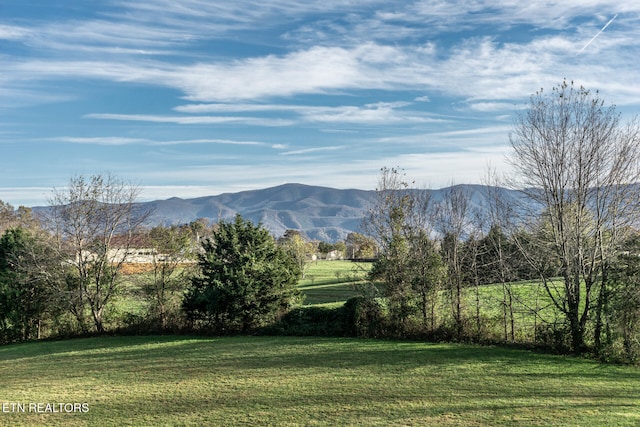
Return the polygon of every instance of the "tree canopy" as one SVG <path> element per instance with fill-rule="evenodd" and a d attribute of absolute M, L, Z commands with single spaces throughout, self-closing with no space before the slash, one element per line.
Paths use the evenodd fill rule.
<path fill-rule="evenodd" d="M 39 241 L 27 228 L 13 228 L 6 231 L 0 238 L 0 342 L 9 342 L 17 340 L 25 340 L 39 337 L 40 322 L 44 319 L 46 311 L 55 303 L 55 295 L 52 295 L 46 275 L 39 267 L 38 262 L 47 258 L 52 260 L 52 255 L 45 244 Z"/>

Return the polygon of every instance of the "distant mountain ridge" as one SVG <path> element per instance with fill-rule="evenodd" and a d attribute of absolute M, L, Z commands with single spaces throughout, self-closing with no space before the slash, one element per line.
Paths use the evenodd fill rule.
<path fill-rule="evenodd" d="M 349 232 L 360 231 L 361 222 L 376 196 L 374 191 L 350 189 L 345 190 L 299 184 L 285 184 L 276 187 L 188 199 L 174 198 L 141 203 L 141 207 L 152 212 L 146 224 L 178 224 L 191 222 L 199 218 L 204 218 L 215 221 L 232 219 L 237 213 L 256 223 L 260 222 L 276 237 L 282 236 L 287 228 L 302 231 L 308 238 L 316 240 L 335 241 L 344 239 Z"/>
<path fill-rule="evenodd" d="M 215 221 L 232 219 L 238 213 L 256 223 L 260 222 L 266 228 L 276 237 L 282 236 L 287 228 L 301 231 L 310 239 L 331 242 L 342 240 L 351 232 L 361 232 L 362 221 L 375 200 L 376 192 L 372 190 L 340 189 L 299 184 L 285 184 L 276 187 L 188 199 L 174 198 L 140 203 L 142 209 L 148 209 L 152 212 L 146 222 L 147 225 L 167 225 L 188 223 L 200 218 L 204 218 Z M 483 209 L 488 199 L 488 187 L 483 185 L 459 185 L 467 191 L 470 197 L 471 209 Z M 447 188 L 436 190 L 418 190 L 429 192 L 436 203 L 442 200 Z M 500 188 L 503 197 L 520 199 L 521 195 L 517 191 Z"/>

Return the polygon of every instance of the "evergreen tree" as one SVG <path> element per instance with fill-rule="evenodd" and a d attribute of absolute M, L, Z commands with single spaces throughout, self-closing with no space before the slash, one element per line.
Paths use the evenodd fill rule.
<path fill-rule="evenodd" d="M 203 252 L 200 256 L 199 262 L 200 274 L 192 279 L 191 286 L 184 298 L 183 307 L 188 317 L 193 321 L 204 321 L 210 323 L 218 333 L 235 332 L 246 332 L 274 320 L 285 312 L 299 300 L 299 292 L 296 287 L 301 274 L 300 267 L 291 255 L 276 245 L 275 241 L 265 228 L 243 219 L 238 213 L 233 222 L 221 222 L 211 237 L 203 242 Z"/>
<path fill-rule="evenodd" d="M 44 317 L 49 305 L 53 304 L 54 299 L 50 292 L 46 276 L 39 268 L 38 262 L 46 257 L 46 246 L 40 243 L 27 229 L 19 228 L 13 228 L 6 231 L 0 238 L 0 342 L 9 342 L 39 338 L 40 325 Z"/>

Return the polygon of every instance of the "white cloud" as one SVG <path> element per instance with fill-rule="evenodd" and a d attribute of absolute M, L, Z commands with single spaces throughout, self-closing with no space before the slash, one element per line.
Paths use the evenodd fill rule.
<path fill-rule="evenodd" d="M 103 145 L 118 145 L 141 144 L 148 144 L 152 142 L 147 139 L 120 137 L 53 137 L 46 140 L 61 142 L 65 142 L 78 144 Z"/>
<path fill-rule="evenodd" d="M 252 100 L 277 96 L 291 96 L 299 94 L 334 93 L 347 89 L 360 89 L 405 87 L 409 88 L 415 84 L 412 74 L 416 71 L 405 65 L 408 53 L 398 48 L 367 43 L 352 49 L 336 47 L 314 47 L 280 56 L 272 55 L 237 60 L 231 63 L 200 63 L 192 65 L 173 65 L 156 61 L 127 60 L 116 62 L 90 61 L 29 61 L 8 67 L 8 71 L 14 71 L 13 78 L 20 80 L 32 79 L 67 78 L 71 76 L 158 85 L 181 89 L 185 94 L 185 98 L 197 102 Z"/>
<path fill-rule="evenodd" d="M 173 169 L 153 172 L 137 171 L 130 171 L 128 178 L 140 183 L 143 192 L 141 196 L 143 200 L 163 199 L 175 196 L 185 198 L 211 195 L 262 188 L 293 182 L 340 188 L 373 189 L 377 183 L 380 166 L 399 166 L 405 169 L 407 176 L 421 185 L 433 188 L 445 187 L 453 180 L 457 182 L 478 182 L 484 176 L 487 164 L 491 164 L 501 170 L 505 168 L 503 152 L 482 151 L 469 153 L 408 154 L 365 160 L 344 159 L 319 166 L 314 159 L 257 164 L 249 163 L 233 164 L 221 163 L 198 167 L 181 167 L 177 165 Z M 16 205 L 22 204 L 27 206 L 46 205 L 52 188 L 38 187 L 26 187 L 24 188 L 0 188 L 0 199 Z M 191 184 L 179 184 L 182 182 L 191 182 Z M 216 172 L 213 176 L 211 170 Z"/>
<path fill-rule="evenodd" d="M 352 123 L 375 124 L 379 125 L 397 123 L 427 123 L 442 122 L 445 120 L 438 118 L 433 118 L 427 113 L 403 109 L 411 104 L 404 102 L 397 102 L 395 103 L 382 103 L 368 104 L 362 107 L 354 106 L 324 107 L 308 107 L 297 111 L 305 120 L 311 122 L 334 123 Z"/>
<path fill-rule="evenodd" d="M 154 140 L 139 138 L 133 138 L 109 136 L 105 137 L 76 137 L 65 136 L 48 138 L 46 140 L 53 141 L 81 144 L 100 145 L 113 145 L 111 146 L 136 144 L 138 145 L 161 146 L 195 144 L 213 144 L 236 145 L 261 146 L 270 146 L 267 143 L 255 141 L 230 140 L 224 139 L 199 139 L 177 140 Z"/>
<path fill-rule="evenodd" d="M 188 66 L 163 64 L 156 61 L 111 63 L 89 62 L 30 61 L 20 64 L 6 64 L 6 72 L 13 81 L 41 80 L 55 78 L 60 79 L 72 76 L 164 86 L 183 90 L 186 99 L 198 102 L 226 101 L 228 105 L 223 104 L 178 106 L 176 110 L 184 112 L 227 111 L 266 111 L 275 107 L 264 106 L 234 105 L 230 101 L 255 100 L 309 94 L 337 94 L 344 91 L 369 89 L 386 90 L 428 90 L 484 102 L 526 99 L 534 90 L 557 83 L 563 76 L 579 79 L 581 75 L 597 79 L 592 87 L 617 89 L 619 97 L 638 102 L 635 80 L 635 67 L 630 59 L 603 61 L 584 63 L 584 58 L 574 64 L 576 43 L 565 38 L 555 37 L 551 39 L 539 39 L 526 44 L 513 44 L 501 45 L 488 38 L 469 40 L 442 55 L 426 56 L 412 47 L 390 47 L 368 44 L 351 49 L 318 47 L 281 56 L 272 55 L 236 61 L 230 64 L 220 63 L 204 63 Z M 192 120 L 206 120 L 210 123 L 240 120 L 239 118 L 224 117 Z M 192 119 L 169 117 L 167 121 L 187 122 Z M 282 111 L 294 111 L 296 107 L 277 107 Z M 329 118 L 318 115 L 317 121 Z M 616 75 L 616 79 L 610 79 L 611 72 Z M 349 111 L 338 113 L 347 116 Z"/>
<path fill-rule="evenodd" d="M 470 102 L 469 107 L 471 110 L 484 112 L 503 111 L 511 109 L 515 111 L 515 106 L 513 103 L 499 102 Z"/>
<path fill-rule="evenodd" d="M 400 145 L 416 147 L 421 147 L 425 152 L 438 153 L 469 153 L 478 150 L 489 150 L 493 147 L 504 147 L 508 140 L 508 134 L 511 129 L 511 125 L 497 126 L 488 126 L 474 127 L 449 131 L 438 131 L 418 133 L 396 136 L 378 138 L 377 143 L 384 146 L 389 145 L 397 146 Z"/>
<path fill-rule="evenodd" d="M 82 118 L 92 119 L 149 122 L 158 123 L 172 123 L 186 125 L 211 124 L 242 124 L 258 126 L 286 126 L 292 124 L 290 120 L 276 119 L 267 119 L 251 117 L 212 116 L 172 116 L 156 115 L 134 114 L 91 113 L 84 116 Z"/>
<path fill-rule="evenodd" d="M 346 146 L 326 146 L 322 147 L 318 147 L 302 149 L 290 151 L 279 153 L 284 156 L 295 155 L 306 154 L 327 151 L 334 151 L 343 149 Z"/>
<path fill-rule="evenodd" d="M 357 106 L 317 106 L 274 104 L 234 104 L 230 103 L 220 104 L 195 104 L 179 106 L 173 110 L 188 113 L 206 113 L 210 112 L 229 113 L 254 112 L 283 112 L 290 113 L 298 117 L 303 121 L 315 123 L 352 123 L 377 124 L 381 125 L 395 123 L 431 123 L 444 122 L 445 119 L 433 117 L 427 113 L 406 109 L 412 103 L 403 102 L 382 102 Z"/>
<path fill-rule="evenodd" d="M 140 177 L 142 181 L 162 178 L 170 182 L 177 180 L 188 180 L 207 188 L 208 192 L 199 195 L 210 195 L 224 192 L 263 188 L 293 182 L 341 188 L 373 189 L 377 183 L 380 167 L 385 166 L 399 166 L 405 169 L 409 178 L 425 186 L 439 188 L 449 185 L 452 180 L 461 183 L 480 182 L 485 175 L 488 163 L 501 172 L 507 170 L 508 166 L 505 162 L 505 151 L 494 149 L 483 149 L 470 152 L 404 154 L 372 159 L 345 159 L 341 161 L 335 161 L 319 166 L 315 158 L 304 158 L 282 162 L 275 160 L 266 164 L 218 164 L 171 171 L 164 173 L 145 174 Z M 211 170 L 216 170 L 216 176 L 211 177 Z M 167 194 L 168 198 L 177 194 Z"/>
<path fill-rule="evenodd" d="M 45 205 L 47 204 L 47 198 L 51 196 L 52 187 L 0 187 L 0 200 L 10 204 L 15 207 L 22 206 L 27 206 L 29 207 Z"/>
<path fill-rule="evenodd" d="M 32 31 L 27 28 L 18 26 L 10 25 L 0 24 L 0 40 L 19 40 L 23 39 L 28 36 Z"/>
<path fill-rule="evenodd" d="M 253 112 L 278 111 L 296 111 L 306 107 L 297 105 L 267 104 L 256 104 L 234 103 L 215 103 L 211 104 L 191 104 L 178 106 L 174 108 L 175 111 L 194 114 L 205 113 L 230 113 Z"/>
<path fill-rule="evenodd" d="M 635 2 L 621 2 L 614 0 L 583 0 L 570 2 L 555 0 L 532 1 L 524 3 L 518 0 L 435 1 L 431 0 L 414 1 L 403 12 L 393 14 L 389 19 L 402 22 L 420 22 L 427 26 L 435 27 L 439 30 L 448 30 L 453 27 L 465 29 L 474 26 L 491 24 L 506 27 L 519 24 L 531 25 L 539 28 L 559 30 L 565 29 L 571 25 L 573 20 L 579 16 L 597 16 L 619 12 L 627 12 L 631 13 L 640 11 L 640 5 Z"/>
<path fill-rule="evenodd" d="M 258 99 L 275 96 L 290 96 L 303 93 L 327 93 L 346 88 L 358 86 L 367 87 L 366 83 L 360 81 L 363 76 L 362 69 L 368 61 L 382 61 L 383 53 L 371 54 L 376 47 L 362 47 L 357 53 L 341 48 L 333 48 L 315 47 L 306 51 L 300 51 L 281 56 L 271 56 L 251 58 L 231 64 L 201 64 L 183 68 L 179 74 L 175 75 L 176 82 L 187 94 L 186 98 L 193 101 L 208 101 Z"/>

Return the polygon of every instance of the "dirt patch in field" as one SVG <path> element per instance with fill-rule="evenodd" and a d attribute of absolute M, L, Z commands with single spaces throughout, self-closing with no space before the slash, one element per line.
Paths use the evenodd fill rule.
<path fill-rule="evenodd" d="M 121 266 L 121 273 L 126 275 L 137 274 L 147 272 L 153 270 L 153 264 L 149 263 L 126 263 Z"/>
<path fill-rule="evenodd" d="M 125 263 L 121 265 L 120 272 L 125 275 L 131 275 L 143 273 L 153 271 L 154 267 L 154 263 Z M 176 266 L 178 268 L 186 268 L 194 265 L 196 263 L 181 263 Z"/>

